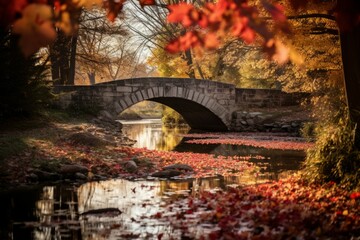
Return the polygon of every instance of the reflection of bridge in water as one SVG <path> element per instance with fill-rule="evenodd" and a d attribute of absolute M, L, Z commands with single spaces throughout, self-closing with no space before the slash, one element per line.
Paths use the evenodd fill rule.
<path fill-rule="evenodd" d="M 146 100 L 157 102 L 168 106 L 180 113 L 191 128 L 196 129 L 219 131 L 231 130 L 231 125 L 234 111 L 256 107 L 260 108 L 264 107 L 268 108 L 293 105 L 298 105 L 299 96 L 296 94 L 291 94 L 272 89 L 244 89 L 236 88 L 235 85 L 218 82 L 213 81 L 183 78 L 138 78 L 134 79 L 128 79 L 109 82 L 88 86 L 55 86 L 54 92 L 66 92 L 70 94 L 60 94 L 60 104 L 64 107 L 74 104 L 79 107 L 92 107 L 97 106 L 106 110 L 115 116 L 136 103 Z"/>

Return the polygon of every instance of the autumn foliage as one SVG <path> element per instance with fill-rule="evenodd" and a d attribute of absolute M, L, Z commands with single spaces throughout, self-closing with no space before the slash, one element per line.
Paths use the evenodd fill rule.
<path fill-rule="evenodd" d="M 288 57 L 287 50 L 280 41 L 275 38 L 274 30 L 270 30 L 264 22 L 259 20 L 259 12 L 257 8 L 248 4 L 248 1 L 237 1 L 221 0 L 215 3 L 207 3 L 200 9 L 195 8 L 192 4 L 182 3 L 175 5 L 169 5 L 170 13 L 167 20 L 172 23 L 179 23 L 189 30 L 182 36 L 170 43 L 167 47 L 168 52 L 177 52 L 192 48 L 201 48 L 214 49 L 218 47 L 221 39 L 229 34 L 242 39 L 249 44 L 254 42 L 258 34 L 263 38 L 263 45 L 264 51 L 268 53 L 273 59 L 282 63 L 286 61 Z M 290 29 L 282 6 L 278 4 L 271 4 L 266 1 L 261 1 L 263 7 L 275 21 L 276 30 L 286 33 L 290 33 Z"/>
<path fill-rule="evenodd" d="M 245 0 L 236 1 L 232 0 L 220 0 L 216 2 L 209 2 L 199 7 L 184 1 L 177 4 L 168 6 L 169 11 L 168 22 L 176 24 L 180 24 L 187 29 L 184 34 L 168 44 L 167 48 L 168 52 L 179 52 L 190 48 L 211 49 L 218 47 L 223 37 L 229 34 L 243 40 L 247 43 L 252 43 L 259 38 L 265 52 L 273 59 L 281 63 L 286 62 L 289 57 L 289 50 L 279 38 L 279 34 L 289 34 L 291 31 L 282 5 L 266 0 L 261 0 L 258 5 L 250 5 L 251 1 Z M 107 18 L 113 22 L 123 8 L 125 0 L 103 0 L 51 0 L 0 0 L 0 27 L 4 29 L 13 25 L 13 31 L 21 36 L 20 45 L 25 55 L 29 55 L 41 47 L 53 42 L 56 37 L 55 27 L 70 35 L 76 27 L 77 19 L 81 8 L 102 7 L 107 11 Z M 360 2 L 352 0 L 338 1 L 330 13 L 335 16 L 341 31 L 357 25 L 360 21 Z M 315 0 L 308 0 L 304 1 L 288 0 L 291 7 L 296 11 L 306 7 L 310 4 L 319 4 L 323 1 Z M 141 7 L 155 5 L 155 0 L 138 0 Z M 268 22 L 269 17 L 274 23 L 270 29 Z"/>

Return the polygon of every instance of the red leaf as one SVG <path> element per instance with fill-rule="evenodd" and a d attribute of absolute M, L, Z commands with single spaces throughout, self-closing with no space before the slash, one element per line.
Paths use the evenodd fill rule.
<path fill-rule="evenodd" d="M 170 11 L 170 12 L 167 18 L 168 22 L 173 23 L 181 23 L 185 27 L 191 26 L 194 22 L 198 20 L 199 16 L 198 12 L 194 9 L 193 5 L 185 3 L 181 3 L 179 4 L 173 5 L 169 5 L 168 7 Z"/>
<path fill-rule="evenodd" d="M 282 5 L 278 4 L 271 4 L 268 2 L 264 0 L 262 2 L 262 3 L 264 7 L 271 15 L 274 20 L 278 22 L 286 22 L 287 18 L 284 13 L 284 8 Z"/>
<path fill-rule="evenodd" d="M 24 8 L 28 5 L 28 1 L 26 0 L 18 0 L 14 1 L 4 0 L 0 0 L 0 26 L 4 27 L 8 26 L 13 23 L 17 14 L 21 13 Z"/>
<path fill-rule="evenodd" d="M 149 6 L 154 5 L 156 4 L 155 0 L 139 0 L 139 2 L 142 8 L 145 6 Z"/>
<path fill-rule="evenodd" d="M 356 199 L 360 198 L 360 192 L 353 192 L 355 193 L 351 193 L 350 196 L 351 199 Z"/>
<path fill-rule="evenodd" d="M 168 43 L 166 47 L 165 48 L 166 51 L 173 54 L 180 52 L 180 44 L 177 38 L 176 40 L 174 40 Z"/>

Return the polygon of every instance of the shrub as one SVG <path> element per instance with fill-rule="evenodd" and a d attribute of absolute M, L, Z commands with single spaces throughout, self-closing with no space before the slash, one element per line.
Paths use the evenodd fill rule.
<path fill-rule="evenodd" d="M 304 175 L 312 181 L 318 181 L 325 182 L 332 181 L 343 184 L 347 187 L 352 188 L 360 187 L 360 153 L 358 147 L 355 143 L 355 132 L 356 126 L 352 124 L 348 116 L 338 119 L 338 121 L 331 124 L 327 124 L 325 129 L 324 126 L 316 128 L 317 135 L 317 139 L 315 147 L 309 150 L 306 158 Z"/>
<path fill-rule="evenodd" d="M 29 58 L 25 58 L 18 48 L 16 36 L 12 36 L 10 32 L 5 33 L 0 31 L 0 74 L 1 78 L 0 97 L 0 120 L 10 117 L 19 116 L 28 116 L 36 112 L 41 108 L 47 105 L 53 96 L 50 91 L 50 82 L 46 80 L 48 69 L 46 61 L 41 62 L 39 57 L 33 56 Z"/>

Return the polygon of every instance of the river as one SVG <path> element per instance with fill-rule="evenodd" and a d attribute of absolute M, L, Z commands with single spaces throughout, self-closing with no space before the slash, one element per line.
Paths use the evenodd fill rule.
<path fill-rule="evenodd" d="M 39 240 L 62 239 L 80 240 L 117 239 L 157 239 L 160 233 L 163 239 L 182 239 L 181 234 L 178 230 L 172 228 L 168 223 L 159 221 L 151 217 L 170 202 L 175 199 L 190 195 L 195 195 L 198 191 L 220 188 L 225 188 L 229 185 L 237 185 L 260 182 L 264 180 L 277 179 L 289 172 L 295 171 L 299 168 L 304 157 L 304 153 L 300 151 L 278 150 L 272 150 L 250 147 L 215 144 L 203 145 L 185 143 L 185 139 L 183 135 L 189 132 L 188 128 L 165 128 L 158 119 L 135 121 L 123 121 L 123 132 L 136 141 L 134 147 L 168 151 L 211 153 L 216 155 L 233 156 L 260 155 L 266 157 L 262 159 L 250 159 L 262 169 L 260 176 L 254 176 L 250 179 L 242 177 L 226 177 L 218 176 L 213 178 L 173 180 L 150 180 L 140 179 L 136 181 L 130 181 L 122 179 L 86 183 L 79 187 L 60 185 L 62 186 L 48 186 L 16 191 L 1 196 L 1 206 L 0 235 L 1 239 L 25 240 L 30 239 Z M 108 209 L 107 213 L 97 214 L 96 209 Z"/>

